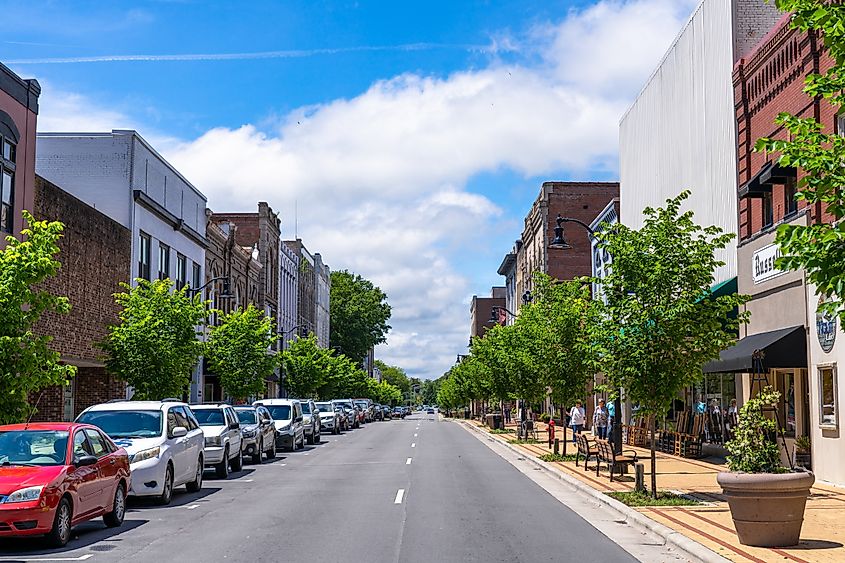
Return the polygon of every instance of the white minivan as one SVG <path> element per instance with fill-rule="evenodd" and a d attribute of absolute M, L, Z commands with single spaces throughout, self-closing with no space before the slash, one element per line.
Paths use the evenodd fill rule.
<path fill-rule="evenodd" d="M 253 403 L 254 406 L 263 406 L 269 410 L 276 427 L 276 447 L 289 451 L 304 448 L 306 440 L 303 423 L 303 414 L 300 401 L 295 399 L 263 399 Z"/>
<path fill-rule="evenodd" d="M 170 504 L 174 488 L 184 484 L 189 492 L 197 492 L 202 488 L 204 457 L 204 435 L 193 413 L 187 404 L 177 401 L 118 401 L 91 406 L 78 416 L 76 422 L 91 424 L 98 427 L 129 454 L 131 481 L 129 495 L 155 497 L 160 504 Z"/>

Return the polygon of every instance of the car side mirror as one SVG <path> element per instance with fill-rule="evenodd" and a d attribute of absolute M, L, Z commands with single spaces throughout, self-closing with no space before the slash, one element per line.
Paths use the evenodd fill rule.
<path fill-rule="evenodd" d="M 74 465 L 78 467 L 82 467 L 95 465 L 99 459 L 95 456 L 91 455 L 85 455 L 87 456 L 82 456 L 74 460 Z"/>
<path fill-rule="evenodd" d="M 240 429 L 240 423 L 238 422 L 234 422 L 229 425 L 229 429 L 233 430 L 237 430 Z"/>
<path fill-rule="evenodd" d="M 186 436 L 188 433 L 188 429 L 182 426 L 178 426 L 173 429 L 171 434 L 173 438 L 178 438 Z"/>
<path fill-rule="evenodd" d="M 302 422 L 303 420 L 303 416 L 301 415 L 297 417 L 296 417 L 295 421 L 298 422 Z"/>

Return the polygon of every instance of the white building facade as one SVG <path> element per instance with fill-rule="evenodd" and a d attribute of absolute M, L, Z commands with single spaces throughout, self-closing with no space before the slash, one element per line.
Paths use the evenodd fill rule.
<path fill-rule="evenodd" d="M 205 278 L 206 226 L 206 197 L 185 178 L 136 132 L 131 130 L 114 130 L 109 133 L 38 133 L 36 171 L 40 175 L 129 229 L 132 234 L 132 258 L 126 281 L 134 285 L 139 277 L 150 280 L 169 278 L 181 285 L 200 286 Z M 190 391 L 193 399 L 197 396 L 198 369 Z"/>
<path fill-rule="evenodd" d="M 279 258 L 279 267 L 278 330 L 283 340 L 283 349 L 288 348 L 288 343 L 299 331 L 297 327 L 298 317 L 298 310 L 299 256 L 285 244 L 280 241 Z"/>
<path fill-rule="evenodd" d="M 330 347 L 330 309 L 331 273 L 329 267 L 323 263 L 321 255 L 315 252 L 314 257 L 315 279 L 315 332 L 319 346 L 325 348 Z"/>

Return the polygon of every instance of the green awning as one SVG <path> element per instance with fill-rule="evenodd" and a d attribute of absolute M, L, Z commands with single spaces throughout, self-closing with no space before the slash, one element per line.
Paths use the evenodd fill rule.
<path fill-rule="evenodd" d="M 712 296 L 717 297 L 734 294 L 738 292 L 738 288 L 737 277 L 734 277 L 710 287 Z"/>

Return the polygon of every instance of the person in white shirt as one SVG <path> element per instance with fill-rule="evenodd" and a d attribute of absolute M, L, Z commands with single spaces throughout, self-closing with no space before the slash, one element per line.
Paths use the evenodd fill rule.
<path fill-rule="evenodd" d="M 576 443 L 576 435 L 582 433 L 586 419 L 586 412 L 582 405 L 581 401 L 576 401 L 575 405 L 571 410 L 569 414 L 570 420 L 570 426 L 573 432 L 573 443 Z"/>

